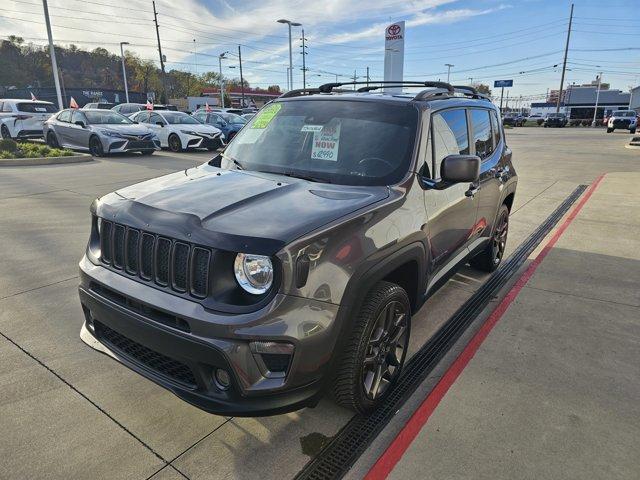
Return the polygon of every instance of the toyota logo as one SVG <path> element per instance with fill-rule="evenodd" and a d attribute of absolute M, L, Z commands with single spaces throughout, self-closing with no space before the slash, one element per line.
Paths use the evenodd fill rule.
<path fill-rule="evenodd" d="M 401 28 L 399 25 L 395 24 L 388 27 L 387 31 L 390 36 L 395 36 L 399 34 L 401 30 Z"/>

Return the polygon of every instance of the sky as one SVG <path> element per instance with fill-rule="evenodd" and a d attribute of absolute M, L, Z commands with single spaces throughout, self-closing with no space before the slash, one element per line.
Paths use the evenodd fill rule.
<path fill-rule="evenodd" d="M 383 79 L 384 26 L 399 20 L 406 20 L 404 80 L 447 80 L 447 63 L 451 63 L 451 84 L 485 83 L 492 86 L 495 79 L 514 79 L 514 85 L 509 91 L 511 98 L 540 101 L 549 89 L 557 89 L 559 85 L 571 2 L 563 0 L 349 0 L 156 0 L 163 52 L 167 58 L 167 67 L 195 72 L 218 71 L 218 54 L 228 51 L 223 63 L 223 75 L 238 78 L 238 45 L 242 45 L 243 77 L 256 87 L 278 84 L 286 88 L 286 69 L 288 65 L 288 27 L 275 21 L 282 18 L 301 23 L 308 46 L 306 59 L 308 87 L 337 80 L 346 81 L 355 74 L 358 80 L 364 80 L 368 66 L 371 80 Z M 568 58 L 566 84 L 591 82 L 602 71 L 602 80 L 623 91 L 640 84 L 640 0 L 574 0 L 574 18 Z M 119 54 L 119 42 L 130 42 L 125 48 L 159 64 L 151 0 L 49 0 L 53 37 L 57 44 L 75 44 L 88 50 L 100 46 Z M 14 34 L 36 44 L 46 44 L 46 34 L 42 4 L 40 0 L 3 0 L 0 4 L 0 39 Z M 293 27 L 294 88 L 302 88 L 301 27 Z"/>

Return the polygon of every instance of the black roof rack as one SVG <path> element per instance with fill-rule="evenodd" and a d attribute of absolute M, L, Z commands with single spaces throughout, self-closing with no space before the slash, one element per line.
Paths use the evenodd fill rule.
<path fill-rule="evenodd" d="M 291 90 L 282 94 L 277 98 L 288 98 L 300 96 L 310 95 L 324 93 L 330 93 L 328 92 L 324 92 L 319 88 L 307 88 L 305 89 L 297 89 Z M 352 92 L 352 90 L 347 90 L 341 89 L 339 90 L 333 90 L 333 92 L 339 93 Z"/>
<path fill-rule="evenodd" d="M 428 81 L 423 82 L 417 81 L 355 81 L 353 82 L 347 82 L 327 83 L 322 85 L 318 88 L 321 93 L 331 93 L 335 88 L 347 85 L 365 85 L 370 88 L 360 90 L 363 91 L 367 91 L 381 87 L 418 86 L 422 86 L 436 88 L 444 88 L 452 94 L 454 93 L 454 88 L 449 83 Z M 380 86 L 370 86 L 371 83 L 377 84 Z"/>
<path fill-rule="evenodd" d="M 459 93 L 463 93 L 463 94 L 472 96 L 474 98 L 491 99 L 486 95 L 484 94 L 479 92 L 475 87 L 469 86 L 465 86 L 457 85 L 453 87 L 457 91 L 462 91 Z"/>

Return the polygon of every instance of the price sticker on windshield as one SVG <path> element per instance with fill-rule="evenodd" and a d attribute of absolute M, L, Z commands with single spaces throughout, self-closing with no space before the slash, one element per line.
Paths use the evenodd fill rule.
<path fill-rule="evenodd" d="M 280 110 L 282 106 L 280 103 L 274 103 L 262 109 L 257 115 L 257 116 L 253 122 L 251 128 L 256 129 L 265 129 L 277 114 Z"/>
<path fill-rule="evenodd" d="M 338 155 L 340 135 L 340 123 L 336 125 L 325 125 L 321 131 L 314 131 L 313 139 L 313 143 L 311 155 L 311 159 L 337 161 L 338 159 Z"/>

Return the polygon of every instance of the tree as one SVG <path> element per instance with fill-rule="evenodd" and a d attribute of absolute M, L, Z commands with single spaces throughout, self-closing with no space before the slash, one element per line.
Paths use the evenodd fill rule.
<path fill-rule="evenodd" d="M 488 85 L 483 84 L 479 84 L 474 87 L 478 90 L 478 92 L 486 95 L 491 96 L 491 92 L 492 93 Z"/>

